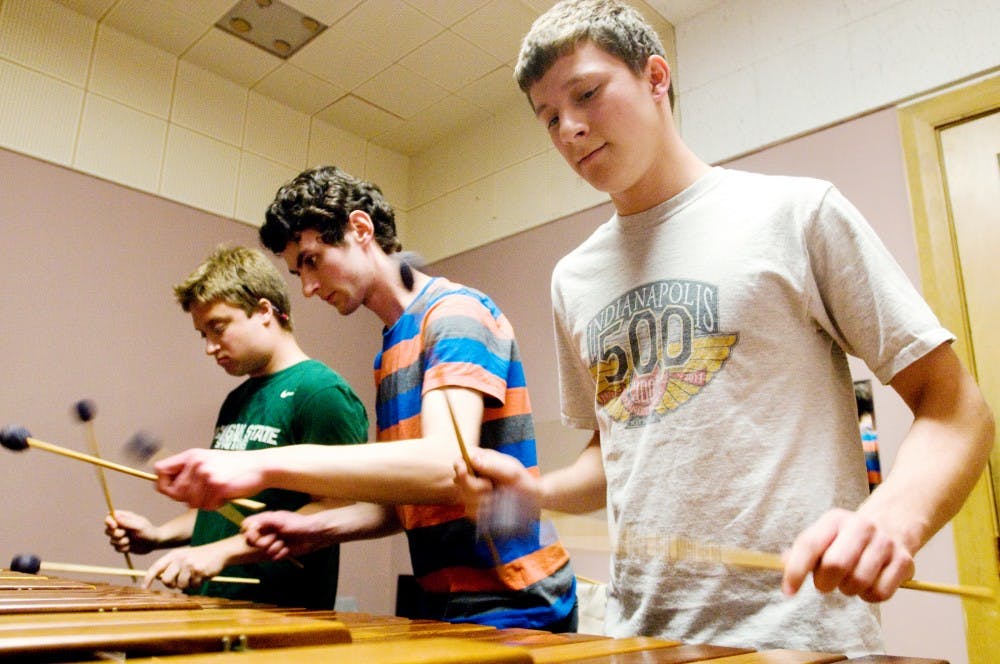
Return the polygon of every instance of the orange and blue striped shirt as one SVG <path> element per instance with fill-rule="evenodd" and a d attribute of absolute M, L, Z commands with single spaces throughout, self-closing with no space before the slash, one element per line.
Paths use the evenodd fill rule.
<path fill-rule="evenodd" d="M 485 406 L 479 445 L 513 456 L 532 472 L 538 472 L 530 401 L 513 329 L 504 315 L 484 293 L 437 277 L 426 285 L 394 325 L 383 332 L 383 349 L 375 358 L 377 440 L 388 441 L 421 437 L 420 411 L 423 394 L 441 387 L 464 387 L 482 392 Z M 475 525 L 465 517 L 462 505 L 407 505 L 396 508 L 407 535 L 414 574 L 423 591 L 422 617 L 457 622 L 473 622 L 501 627 L 543 628 L 564 619 L 575 607 L 575 581 L 566 551 L 556 539 L 546 544 L 539 526 L 526 533 L 494 540 L 501 563 L 498 567 L 486 542 L 477 538 Z"/>

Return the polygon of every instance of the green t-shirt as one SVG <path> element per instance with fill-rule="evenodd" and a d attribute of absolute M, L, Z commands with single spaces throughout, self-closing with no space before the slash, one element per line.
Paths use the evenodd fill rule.
<path fill-rule="evenodd" d="M 248 379 L 230 393 L 221 407 L 212 444 L 212 449 L 255 450 L 305 443 L 324 444 L 351 444 L 367 441 L 368 420 L 363 404 L 343 378 L 318 360 L 306 360 L 274 374 Z M 298 558 L 303 568 L 286 561 L 227 566 L 220 575 L 260 578 L 260 585 L 205 582 L 191 593 L 289 606 L 332 610 L 335 601 L 339 566 L 339 547 L 335 545 Z M 240 528 L 216 512 L 199 511 L 192 535 L 191 546 L 211 543 L 237 534 Z M 296 510 L 311 501 L 308 494 L 278 489 L 268 489 L 252 497 L 266 504 L 269 510 Z"/>

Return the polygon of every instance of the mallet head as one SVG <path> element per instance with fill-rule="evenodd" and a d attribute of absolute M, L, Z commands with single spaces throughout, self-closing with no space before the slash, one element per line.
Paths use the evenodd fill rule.
<path fill-rule="evenodd" d="M 79 420 L 83 422 L 88 422 L 92 420 L 96 414 L 96 405 L 92 400 L 84 399 L 77 402 L 74 407 L 75 412 Z"/>
<path fill-rule="evenodd" d="M 135 463 L 143 465 L 147 464 L 162 450 L 162 444 L 160 440 L 148 432 L 143 431 L 139 431 L 132 436 L 126 443 L 124 447 L 125 455 Z"/>
<path fill-rule="evenodd" d="M 40 569 L 41 560 L 37 555 L 31 554 L 17 554 L 12 560 L 9 567 L 12 571 L 31 574 L 36 574 Z"/>
<path fill-rule="evenodd" d="M 27 440 L 31 434 L 26 428 L 16 425 L 9 425 L 4 427 L 0 432 L 0 444 L 6 448 L 15 451 L 23 451 L 29 447 Z"/>

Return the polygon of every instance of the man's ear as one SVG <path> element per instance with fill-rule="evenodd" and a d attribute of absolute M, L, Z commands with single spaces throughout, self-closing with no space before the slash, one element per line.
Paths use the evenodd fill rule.
<path fill-rule="evenodd" d="M 668 97 L 671 84 L 671 72 L 668 64 L 662 56 L 658 55 L 652 55 L 647 59 L 646 70 L 646 79 L 649 83 L 654 97 L 658 100 Z"/>
<path fill-rule="evenodd" d="M 368 214 L 361 210 L 354 210 L 349 214 L 347 232 L 352 233 L 359 242 L 363 242 L 371 239 L 374 235 L 374 225 L 372 220 Z"/>
<path fill-rule="evenodd" d="M 271 318 L 274 318 L 274 308 L 272 303 L 266 298 L 263 297 L 258 299 L 255 312 Z"/>

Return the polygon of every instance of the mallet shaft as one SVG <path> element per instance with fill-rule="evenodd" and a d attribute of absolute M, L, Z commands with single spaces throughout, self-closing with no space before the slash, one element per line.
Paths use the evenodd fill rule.
<path fill-rule="evenodd" d="M 56 445 L 28 436 L 27 441 L 29 446 L 92 464 L 143 479 L 156 482 L 157 475 L 140 470 Z M 264 509 L 266 505 L 258 501 L 247 499 L 234 499 L 232 502 L 245 508 L 256 511 Z"/>
<path fill-rule="evenodd" d="M 95 468 L 102 490 L 109 513 L 113 519 L 115 511 L 106 477 L 102 467 L 98 466 Z M 92 453 L 95 458 L 101 458 L 99 451 L 99 447 L 93 423 L 90 419 L 86 419 L 84 425 L 88 444 Z M 135 569 L 129 552 L 125 551 L 123 556 L 127 566 L 131 571 Z"/>
<path fill-rule="evenodd" d="M 135 577 L 142 577 L 146 574 L 145 570 L 128 569 L 70 563 L 48 562 L 42 561 L 39 570 L 57 572 L 73 572 L 77 573 Z M 261 580 L 254 578 L 220 576 L 210 577 L 211 581 L 223 583 L 254 584 L 259 584 Z"/>
<path fill-rule="evenodd" d="M 444 391 L 444 396 L 449 414 L 460 450 L 462 456 L 469 474 L 475 478 L 476 474 L 466 447 L 447 391 Z M 501 557 L 493 539 L 489 533 L 484 533 L 483 535 L 492 557 L 495 565 L 499 567 L 502 563 Z"/>
<path fill-rule="evenodd" d="M 742 548 L 692 542 L 681 538 L 673 538 L 667 546 L 669 558 L 698 560 L 748 568 L 765 569 L 780 571 L 784 570 L 784 564 L 779 554 Z M 911 579 L 900 584 L 901 588 L 979 598 L 991 598 L 995 595 L 990 588 L 982 586 L 956 585 L 922 581 Z"/>

